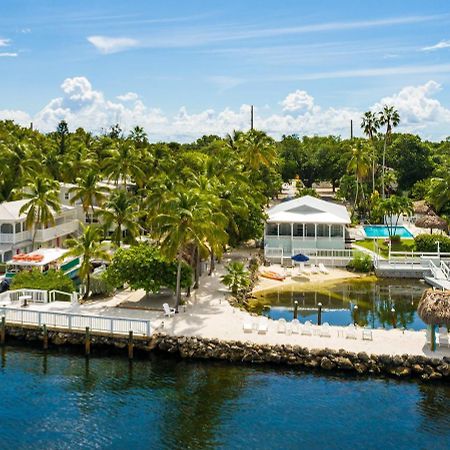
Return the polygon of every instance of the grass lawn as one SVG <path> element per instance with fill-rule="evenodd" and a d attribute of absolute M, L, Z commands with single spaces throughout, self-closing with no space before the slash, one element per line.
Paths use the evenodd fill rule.
<path fill-rule="evenodd" d="M 410 251 L 415 250 L 415 244 L 414 239 L 403 239 L 398 243 L 393 243 L 391 249 L 393 251 Z M 375 251 L 375 239 L 366 239 L 362 241 L 357 241 L 355 244 L 370 250 Z M 384 243 L 384 239 L 378 239 L 378 246 L 380 250 L 381 255 L 388 258 L 388 244 Z"/>

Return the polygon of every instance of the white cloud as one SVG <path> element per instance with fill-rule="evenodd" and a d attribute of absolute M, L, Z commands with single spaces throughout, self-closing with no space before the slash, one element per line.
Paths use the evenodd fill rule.
<path fill-rule="evenodd" d="M 116 97 L 118 100 L 125 101 L 133 101 L 138 99 L 138 94 L 137 94 L 133 92 L 127 92 L 127 93 L 120 95 Z"/>
<path fill-rule="evenodd" d="M 432 51 L 446 48 L 450 48 L 450 40 L 443 40 L 438 43 L 434 45 L 430 46 L 424 47 L 420 50 L 424 51 Z"/>
<path fill-rule="evenodd" d="M 10 39 L 0 38 L 0 47 L 4 47 L 9 46 L 11 41 Z"/>
<path fill-rule="evenodd" d="M 14 52 L 0 52 L 0 57 L 17 57 L 18 55 L 18 53 Z"/>
<path fill-rule="evenodd" d="M 306 91 L 302 90 L 297 90 L 289 94 L 286 97 L 281 103 L 284 111 L 309 111 L 313 109 L 314 105 L 314 98 L 307 93 Z"/>
<path fill-rule="evenodd" d="M 165 140 L 191 141 L 205 134 L 213 134 L 224 135 L 234 130 L 248 130 L 250 123 L 250 105 L 245 104 L 236 109 L 226 108 L 221 111 L 207 109 L 193 113 L 183 106 L 172 116 L 163 113 L 160 109 L 147 106 L 136 94 L 129 92 L 113 100 L 107 99 L 101 91 L 94 89 L 88 79 L 84 77 L 66 78 L 61 85 L 62 95 L 51 100 L 33 117 L 22 111 L 0 110 L 0 119 L 13 119 L 26 126 L 31 120 L 38 129 L 45 132 L 53 131 L 61 120 L 66 120 L 71 130 L 82 127 L 95 133 L 108 128 L 117 122 L 126 131 L 139 124 L 147 130 L 152 141 Z M 349 136 L 350 120 L 359 125 L 362 111 L 354 108 L 336 107 L 325 108 L 315 104 L 314 97 L 305 91 L 297 90 L 287 95 L 281 103 L 285 112 L 276 112 L 265 105 L 255 109 L 254 127 L 264 130 L 275 137 L 279 137 L 284 134 L 317 135 L 339 134 L 345 137 Z M 393 104 L 399 111 L 401 119 L 400 131 L 420 132 L 425 137 L 438 139 L 448 135 L 448 124 L 450 120 L 450 111 L 443 106 L 435 96 L 442 87 L 434 81 L 429 81 L 422 85 L 405 87 L 393 95 L 383 98 L 373 106 L 373 110 L 380 110 L 384 104 Z"/>
<path fill-rule="evenodd" d="M 126 37 L 118 37 L 118 38 L 96 35 L 98 36 L 90 36 L 86 38 L 100 53 L 105 54 L 110 54 L 119 52 L 133 48 L 137 47 L 139 44 L 138 40 Z"/>
<path fill-rule="evenodd" d="M 206 79 L 218 87 L 219 91 L 222 92 L 233 88 L 245 82 L 245 80 L 238 78 L 227 76 L 211 76 Z"/>

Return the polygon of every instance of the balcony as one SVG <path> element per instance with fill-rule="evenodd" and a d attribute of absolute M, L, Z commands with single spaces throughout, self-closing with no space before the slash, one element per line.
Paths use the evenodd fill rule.
<path fill-rule="evenodd" d="M 25 232 L 15 233 L 0 233 L 0 244 L 17 244 L 25 241 L 29 241 L 32 239 L 32 235 L 31 231 L 23 231 Z"/>
<path fill-rule="evenodd" d="M 79 226 L 79 222 L 76 220 L 71 220 L 71 221 L 52 227 L 44 229 L 37 230 L 35 240 L 37 243 L 41 242 L 46 242 L 78 231 Z"/>

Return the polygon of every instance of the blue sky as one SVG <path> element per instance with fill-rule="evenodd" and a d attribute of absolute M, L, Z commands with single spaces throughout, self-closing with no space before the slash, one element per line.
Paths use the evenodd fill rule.
<path fill-rule="evenodd" d="M 247 126 L 248 104 L 256 105 L 256 125 L 275 135 L 286 133 L 312 134 L 345 133 L 350 117 L 358 121 L 361 111 L 377 107 L 386 101 L 395 102 L 403 116 L 403 128 L 436 140 L 450 134 L 450 4 L 446 1 L 380 1 L 373 3 L 357 1 L 192 1 L 89 1 L 1 0 L 0 13 L 0 118 L 12 117 L 19 122 L 33 121 L 45 132 L 63 117 L 71 124 L 89 127 L 96 131 L 118 120 L 126 129 L 140 121 L 148 129 L 154 140 L 170 138 L 188 140 L 206 132 L 222 133 Z"/>

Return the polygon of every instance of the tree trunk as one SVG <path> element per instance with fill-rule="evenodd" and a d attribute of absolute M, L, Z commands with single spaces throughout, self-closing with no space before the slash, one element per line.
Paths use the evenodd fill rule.
<path fill-rule="evenodd" d="M 32 247 L 31 245 L 32 251 L 34 250 L 35 240 L 37 232 L 37 225 L 35 225 L 34 228 L 32 239 Z"/>
<path fill-rule="evenodd" d="M 210 269 L 208 275 L 212 275 L 215 269 L 215 263 L 214 250 L 211 249 L 210 256 Z"/>
<path fill-rule="evenodd" d="M 356 211 L 356 207 L 358 198 L 359 189 L 359 185 L 358 178 L 356 178 L 356 190 L 354 206 L 353 211 L 354 212 Z"/>
<path fill-rule="evenodd" d="M 176 300 L 175 311 L 178 313 L 179 306 L 181 302 L 181 277 L 182 259 L 181 255 L 178 255 L 177 259 L 178 259 L 177 273 L 176 286 Z"/>
<path fill-rule="evenodd" d="M 373 157 L 372 166 L 372 187 L 373 189 L 372 191 L 374 194 L 375 190 L 375 147 L 373 148 L 373 152 L 372 159 Z"/>
<path fill-rule="evenodd" d="M 93 224 L 94 222 L 94 216 L 95 212 L 93 204 L 91 204 L 92 214 L 92 216 L 90 224 Z"/>
<path fill-rule="evenodd" d="M 195 282 L 193 287 L 194 289 L 198 289 L 199 285 L 200 272 L 201 268 L 200 259 L 200 252 L 198 246 L 195 249 Z"/>
<path fill-rule="evenodd" d="M 89 297 L 90 287 L 90 273 L 87 274 L 86 283 L 86 291 L 84 297 L 84 299 L 87 299 Z"/>
<path fill-rule="evenodd" d="M 385 136 L 383 150 L 382 169 L 382 197 L 384 200 L 385 196 L 385 160 L 387 141 L 387 133 Z"/>

